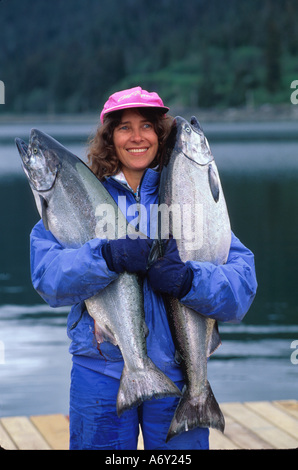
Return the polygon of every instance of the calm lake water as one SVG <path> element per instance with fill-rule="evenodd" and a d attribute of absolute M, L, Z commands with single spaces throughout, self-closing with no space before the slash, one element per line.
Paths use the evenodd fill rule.
<path fill-rule="evenodd" d="M 218 166 L 234 232 L 255 254 L 259 289 L 254 303 L 241 325 L 219 324 L 223 344 L 209 361 L 209 379 L 219 402 L 235 401 L 289 399 L 298 397 L 298 368 L 295 341 L 298 345 L 298 301 L 297 296 L 298 256 L 298 123 L 207 124 L 202 123 Z M 71 359 L 68 353 L 69 340 L 66 335 L 66 318 L 69 309 L 50 309 L 31 287 L 29 267 L 29 234 L 38 217 L 31 191 L 21 168 L 19 157 L 13 139 L 18 136 L 27 139 L 31 128 L 36 127 L 54 136 L 73 152 L 85 160 L 85 140 L 94 128 L 94 122 L 79 124 L 51 124 L 36 122 L 22 124 L 0 125 L 0 202 L 1 206 L 0 257 L 0 416 L 25 415 L 51 413 L 68 413 L 68 394 Z"/>

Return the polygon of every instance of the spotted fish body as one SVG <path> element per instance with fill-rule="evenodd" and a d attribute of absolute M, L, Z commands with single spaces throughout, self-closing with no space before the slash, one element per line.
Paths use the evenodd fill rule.
<path fill-rule="evenodd" d="M 118 233 L 122 236 L 129 232 L 129 227 L 123 214 L 119 211 L 115 202 L 102 184 L 85 164 L 53 138 L 34 128 L 31 132 L 29 145 L 17 138 L 16 144 L 20 154 L 24 171 L 28 179 L 35 198 L 37 208 L 43 220 L 45 226 L 65 248 L 77 248 L 93 238 L 117 238 Z M 119 347 L 124 360 L 124 365 L 117 398 L 117 409 L 118 415 L 147 399 L 181 395 L 175 384 L 156 367 L 147 355 L 146 340 L 146 328 L 144 316 L 142 287 L 136 274 L 123 273 L 99 293 L 85 301 L 88 312 L 95 321 L 96 329 L 100 331 L 100 341 L 108 340 Z M 106 212 L 115 216 L 109 218 Z"/>
<path fill-rule="evenodd" d="M 170 211 L 169 232 L 176 238 L 179 254 L 183 262 L 191 261 L 210 262 L 217 265 L 227 261 L 231 240 L 231 231 L 228 213 L 217 169 L 206 138 L 197 120 L 193 117 L 190 123 L 180 117 L 176 117 L 172 134 L 169 140 L 171 148 L 162 169 L 160 186 L 159 203 L 172 207 L 174 211 Z M 176 299 L 171 298 L 166 302 L 172 332 L 185 374 L 186 386 L 175 413 L 168 432 L 167 441 L 182 432 L 198 427 L 212 427 L 224 431 L 224 418 L 207 379 L 207 359 L 221 343 L 216 321 L 200 314 L 185 306 Z M 180 217 L 181 229 L 177 220 L 177 213 Z M 160 239 L 164 238 L 165 234 L 160 233 Z M 180 206 L 180 213 L 176 211 Z"/>

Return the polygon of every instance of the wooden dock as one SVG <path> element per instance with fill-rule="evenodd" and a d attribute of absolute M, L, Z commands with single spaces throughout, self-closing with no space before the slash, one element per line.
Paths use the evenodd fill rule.
<path fill-rule="evenodd" d="M 220 405 L 225 417 L 226 423 L 225 433 L 223 434 L 216 430 L 210 429 L 210 450 L 239 449 L 298 449 L 298 400 L 285 400 L 287 401 L 231 403 L 224 403 Z M 68 418 L 60 413 L 54 415 L 6 417 L 0 418 L 0 446 L 7 450 L 67 450 L 69 439 Z M 142 436 L 139 438 L 138 450 L 143 448 Z"/>

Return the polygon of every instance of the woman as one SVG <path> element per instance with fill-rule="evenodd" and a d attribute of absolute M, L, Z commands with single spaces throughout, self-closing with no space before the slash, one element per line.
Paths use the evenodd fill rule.
<path fill-rule="evenodd" d="M 173 397 L 146 401 L 138 407 L 125 412 L 119 418 L 116 413 L 116 399 L 123 363 L 120 349 L 106 341 L 97 349 L 93 320 L 88 314 L 85 308 L 84 300 L 103 289 L 123 271 L 136 272 L 143 276 L 145 318 L 149 333 L 146 339 L 148 354 L 156 365 L 182 389 L 184 383 L 182 370 L 175 359 L 175 350 L 162 297 L 162 293 L 168 293 L 180 299 L 182 303 L 219 321 L 241 321 L 252 303 L 257 288 L 253 255 L 233 234 L 228 261 L 224 266 L 216 266 L 209 263 L 189 262 L 185 264 L 181 261 L 174 240 L 170 241 L 164 257 L 160 259 L 146 272 L 146 266 L 151 244 L 150 240 L 138 238 L 133 240 L 128 237 L 108 242 L 98 239 L 90 241 L 77 250 L 64 250 L 51 233 L 47 232 L 41 220 L 33 229 L 31 236 L 31 264 L 33 285 L 39 294 L 52 306 L 72 305 L 68 320 L 68 334 L 72 341 L 70 351 L 73 356 L 70 398 L 70 449 L 136 449 L 139 429 L 141 424 L 145 449 L 208 449 L 208 429 L 197 428 L 172 439 L 166 444 L 166 436 L 178 399 Z M 168 109 L 156 93 L 150 93 L 138 87 L 113 94 L 106 103 L 101 113 L 101 124 L 90 146 L 88 156 L 90 167 L 116 201 L 125 201 L 126 207 L 120 207 L 125 211 L 128 221 L 137 226 L 143 233 L 150 234 L 150 205 L 158 203 L 159 168 L 172 120 L 167 114 Z M 146 215 L 141 211 L 136 218 L 136 209 L 145 207 Z"/>

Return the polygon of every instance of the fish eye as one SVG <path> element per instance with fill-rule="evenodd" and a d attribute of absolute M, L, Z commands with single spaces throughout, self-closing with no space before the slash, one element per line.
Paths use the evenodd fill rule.
<path fill-rule="evenodd" d="M 34 148 L 33 151 L 34 154 L 37 154 L 38 152 L 37 148 Z"/>

